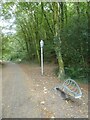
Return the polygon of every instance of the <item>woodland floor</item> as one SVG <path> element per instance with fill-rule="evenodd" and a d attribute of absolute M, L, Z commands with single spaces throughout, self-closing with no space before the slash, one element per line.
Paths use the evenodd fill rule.
<path fill-rule="evenodd" d="M 40 67 L 39 65 L 31 64 L 21 64 L 7 63 L 1 68 L 0 66 L 0 74 L 2 69 L 2 75 L 0 75 L 0 80 L 2 77 L 2 117 L 5 118 L 88 118 L 88 86 L 84 84 L 79 84 L 83 93 L 83 95 L 81 99 L 77 101 L 74 101 L 74 102 L 70 100 L 69 101 L 65 100 L 64 99 L 60 93 L 54 90 L 54 89 L 57 85 L 61 84 L 61 81 L 56 77 L 54 73 L 54 69 L 56 68 L 56 65 L 48 64 L 44 65 L 44 73 L 43 77 L 40 73 Z M 1 95 L 0 97 L 1 99 Z"/>

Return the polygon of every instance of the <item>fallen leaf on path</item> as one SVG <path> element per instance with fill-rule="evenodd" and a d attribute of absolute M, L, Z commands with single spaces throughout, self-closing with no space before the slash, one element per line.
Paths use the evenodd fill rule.
<path fill-rule="evenodd" d="M 65 102 L 68 104 L 68 103 L 67 99 Z"/>
<path fill-rule="evenodd" d="M 45 90 L 47 90 L 45 86 L 44 89 Z"/>
<path fill-rule="evenodd" d="M 45 101 L 43 101 L 39 103 L 44 104 L 45 104 Z"/>
<path fill-rule="evenodd" d="M 45 94 L 48 92 L 44 91 Z"/>
<path fill-rule="evenodd" d="M 46 107 L 43 109 L 46 110 Z"/>
<path fill-rule="evenodd" d="M 85 104 L 84 102 L 83 104 Z"/>
<path fill-rule="evenodd" d="M 51 116 L 51 118 L 55 118 L 55 116 Z"/>

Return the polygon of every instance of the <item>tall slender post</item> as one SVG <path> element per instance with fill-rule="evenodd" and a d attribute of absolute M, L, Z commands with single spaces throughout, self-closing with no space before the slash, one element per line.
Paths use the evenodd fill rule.
<path fill-rule="evenodd" d="M 41 46 L 41 72 L 43 76 L 43 48 Z"/>
<path fill-rule="evenodd" d="M 43 76 L 43 48 L 44 44 L 43 40 L 40 41 L 41 53 L 41 73 Z"/>

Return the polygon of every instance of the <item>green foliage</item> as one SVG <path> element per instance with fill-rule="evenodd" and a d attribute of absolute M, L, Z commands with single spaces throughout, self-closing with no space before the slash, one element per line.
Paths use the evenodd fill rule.
<path fill-rule="evenodd" d="M 0 9 L 2 9 L 0 15 L 5 21 L 9 21 L 15 18 L 15 21 L 10 25 L 2 27 L 2 30 L 6 28 L 12 31 L 12 27 L 16 32 L 15 34 L 11 33 L 6 34 L 2 32 L 2 42 L 0 42 L 1 45 L 2 43 L 2 47 L 3 59 L 7 60 L 18 61 L 34 61 L 40 62 L 40 40 L 43 39 L 45 43 L 44 46 L 44 61 L 47 62 L 58 62 L 58 74 L 60 73 L 60 68 L 62 71 L 64 62 L 64 66 L 66 75 L 72 77 L 73 79 L 76 78 L 83 79 L 87 77 L 87 74 L 89 70 L 88 67 L 89 63 L 87 63 L 87 58 L 89 62 L 88 53 L 88 42 L 90 34 L 90 30 L 89 26 L 90 24 L 89 3 L 56 3 L 58 2 L 52 3 L 37 3 L 31 2 L 33 3 L 27 2 L 19 2 L 15 3 L 13 2 L 10 2 L 2 4 Z M 13 26 L 15 25 L 16 27 Z"/>

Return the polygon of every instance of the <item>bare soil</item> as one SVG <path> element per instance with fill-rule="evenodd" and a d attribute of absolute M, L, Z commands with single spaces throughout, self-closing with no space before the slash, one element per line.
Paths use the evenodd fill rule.
<path fill-rule="evenodd" d="M 58 85 L 62 84 L 62 81 L 58 79 L 54 73 L 54 70 L 57 66 L 53 64 L 45 64 L 44 67 L 44 73 L 43 77 L 41 74 L 41 70 L 39 65 L 31 64 L 22 64 L 6 63 L 6 65 L 3 65 L 3 67 L 2 72 L 3 70 L 2 79 L 2 117 L 5 118 L 88 118 L 88 85 L 84 84 L 79 84 L 79 85 L 81 88 L 83 95 L 81 99 L 72 101 L 70 99 L 69 101 L 65 100 L 61 93 L 56 91 L 55 90 L 54 88 Z"/>

